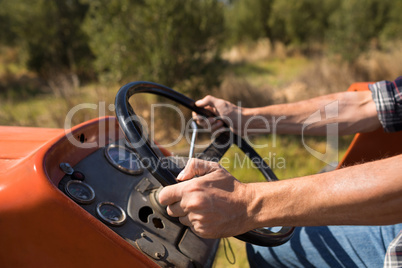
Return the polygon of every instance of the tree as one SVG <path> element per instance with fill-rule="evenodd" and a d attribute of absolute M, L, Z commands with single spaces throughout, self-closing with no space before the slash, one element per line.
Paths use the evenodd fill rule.
<path fill-rule="evenodd" d="M 271 26 L 268 22 L 272 14 L 272 7 L 275 0 L 236 0 L 226 6 L 225 19 L 225 23 L 228 28 L 230 39 L 227 43 L 231 44 L 249 40 L 256 40 L 263 37 L 268 37 L 272 42 L 273 38 L 272 33 L 273 30 Z"/>
<path fill-rule="evenodd" d="M 12 30 L 13 24 L 12 17 L 12 13 L 7 12 L 7 9 L 5 9 L 5 5 L 6 1 L 2 0 L 0 0 L 0 44 L 7 45 L 13 45 L 17 37 L 15 33 Z"/>
<path fill-rule="evenodd" d="M 88 75 L 93 57 L 89 49 L 87 36 L 81 29 L 81 25 L 89 6 L 80 3 L 76 0 L 63 1 L 27 0 L 12 1 L 10 0 L 3 0 L 0 4 L 2 10 L 9 14 L 10 26 L 10 30 L 18 40 L 17 42 L 28 52 L 28 59 L 27 66 L 32 70 L 37 72 L 42 76 L 49 79 L 58 74 L 70 74 L 78 79 L 77 75 L 82 76 Z"/>
<path fill-rule="evenodd" d="M 324 1 L 318 0 L 290 0 L 286 1 L 275 1 L 272 10 L 272 16 L 270 17 L 268 22 L 269 26 L 272 30 L 272 38 L 287 44 L 291 43 L 300 46 L 308 45 L 313 42 L 323 43 L 326 32 L 329 26 L 329 16 L 336 8 L 339 3 L 339 0 L 328 0 Z"/>
<path fill-rule="evenodd" d="M 400 14 L 400 10 L 402 10 L 402 1 L 398 0 L 399 1 L 393 1 L 390 5 L 390 6 L 387 18 L 388 22 L 384 26 L 379 36 L 381 40 L 385 42 L 390 40 L 394 41 L 396 39 L 400 39 L 402 35 L 402 17 Z"/>
<path fill-rule="evenodd" d="M 394 7 L 394 1 L 390 0 L 367 0 L 363 3 L 358 0 L 342 0 L 340 5 L 330 17 L 330 28 L 327 34 L 327 39 L 332 50 L 342 55 L 345 60 L 354 61 L 360 53 L 366 50 L 370 45 L 370 41 L 374 39 L 378 39 L 386 25 L 390 24 L 390 18 L 389 14 Z"/>
<path fill-rule="evenodd" d="M 216 0 L 145 0 L 141 1 L 115 0 L 93 0 L 85 2 L 91 6 L 85 24 L 86 31 L 91 37 L 91 48 L 96 57 L 96 69 L 102 74 L 103 80 L 115 81 L 130 80 L 148 80 L 185 90 L 190 88 L 185 86 L 190 84 L 192 90 L 211 87 L 217 83 L 219 75 L 219 45 L 223 36 L 223 4 Z"/>

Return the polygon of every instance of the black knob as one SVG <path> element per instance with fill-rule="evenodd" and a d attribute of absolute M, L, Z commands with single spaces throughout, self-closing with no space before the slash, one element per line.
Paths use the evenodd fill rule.
<path fill-rule="evenodd" d="M 72 179 L 77 180 L 83 181 L 85 179 L 85 175 L 82 172 L 78 171 L 74 171 L 71 175 Z"/>

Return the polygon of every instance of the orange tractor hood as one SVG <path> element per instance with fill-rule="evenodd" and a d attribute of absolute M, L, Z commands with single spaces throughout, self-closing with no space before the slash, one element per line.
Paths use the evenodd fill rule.
<path fill-rule="evenodd" d="M 0 257 L 0 267 L 157 267 L 156 264 L 99 221 L 90 215 L 61 192 L 56 186 L 62 175 L 58 165 L 53 165 L 59 161 L 77 162 L 79 155 L 89 155 L 92 150 L 84 150 L 72 149 L 63 129 L 28 128 L 22 127 L 0 127 Z M 85 132 L 87 139 L 98 139 L 101 135 L 97 130 L 100 124 L 114 127 L 114 131 L 118 131 L 117 123 L 113 116 L 89 121 L 66 132 L 77 136 Z"/>

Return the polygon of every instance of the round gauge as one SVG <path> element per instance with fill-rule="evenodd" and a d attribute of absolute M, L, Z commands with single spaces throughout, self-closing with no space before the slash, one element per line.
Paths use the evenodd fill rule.
<path fill-rule="evenodd" d="M 91 186 L 81 181 L 76 180 L 72 180 L 67 183 L 65 187 L 65 191 L 68 195 L 72 199 L 78 203 L 83 204 L 88 204 L 92 202 L 95 198 L 95 193 Z"/>
<path fill-rule="evenodd" d="M 143 169 L 140 161 L 135 153 L 127 148 L 116 144 L 111 144 L 105 148 L 105 155 L 109 162 L 115 167 L 121 171 L 130 174 L 139 174 L 143 172 Z"/>
<path fill-rule="evenodd" d="M 123 225 L 126 219 L 126 214 L 123 209 L 119 206 L 111 202 L 103 202 L 98 204 L 96 211 L 98 216 L 105 222 L 111 225 L 118 226 Z"/>

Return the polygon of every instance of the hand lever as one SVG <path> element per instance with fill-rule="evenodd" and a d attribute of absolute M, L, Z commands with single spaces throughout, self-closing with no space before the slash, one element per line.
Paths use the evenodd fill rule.
<path fill-rule="evenodd" d="M 193 120 L 191 123 L 191 127 L 193 130 L 191 141 L 189 155 L 189 159 L 191 159 L 193 157 L 194 153 L 195 142 L 198 128 L 196 123 Z"/>

